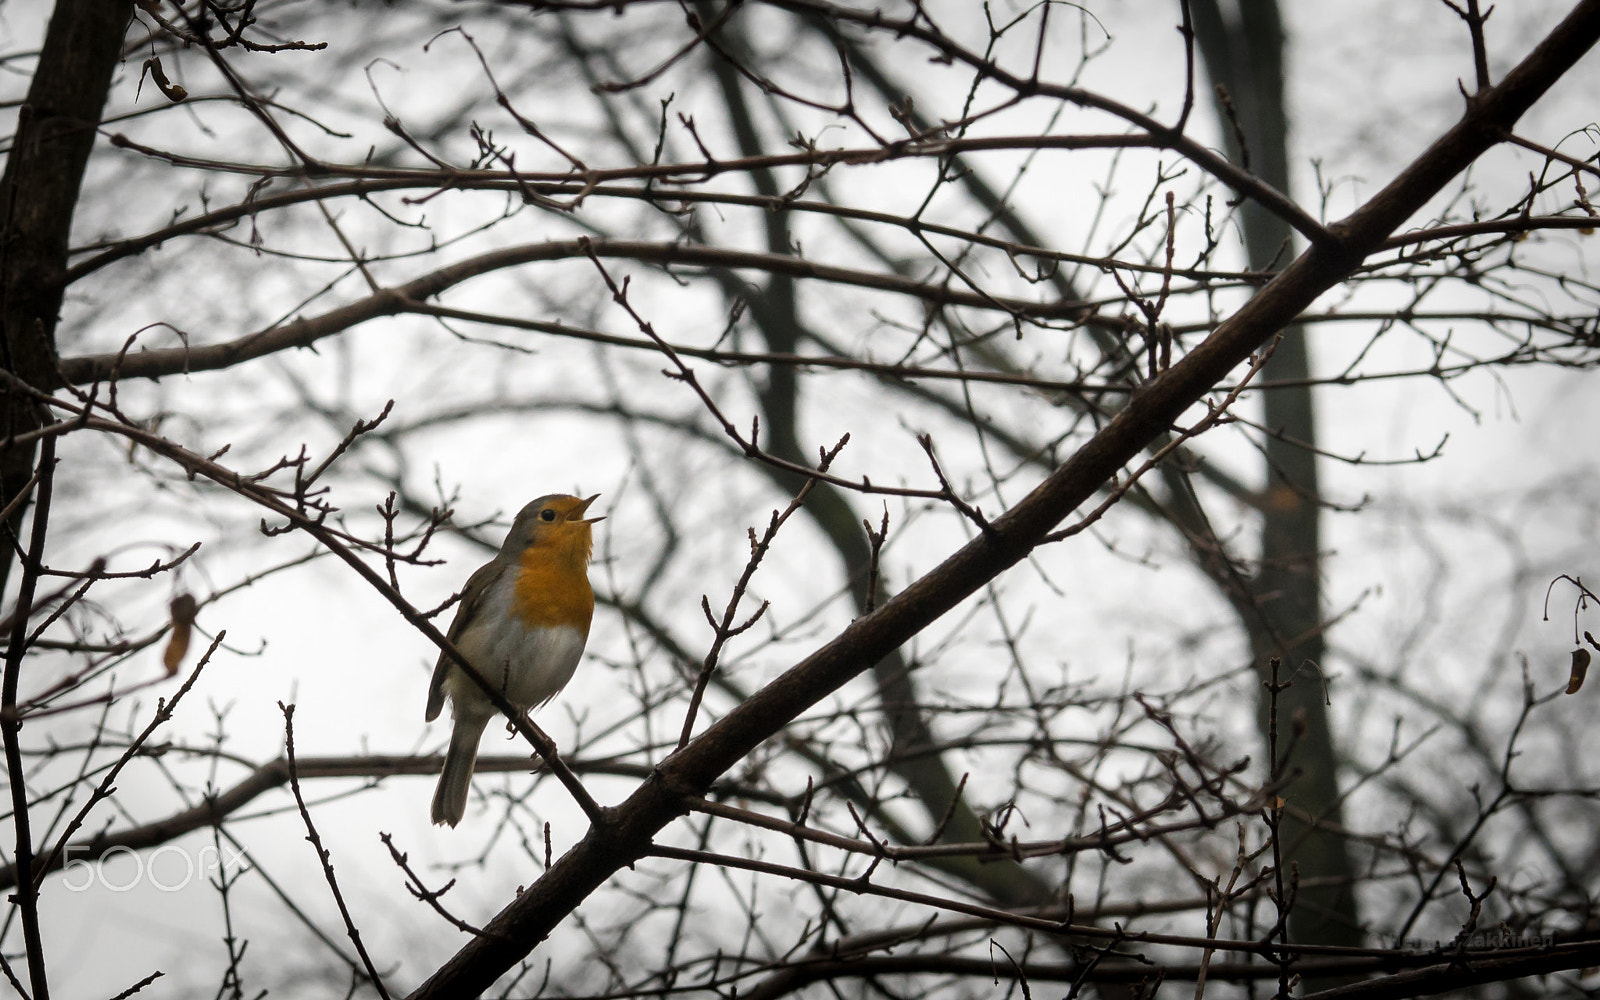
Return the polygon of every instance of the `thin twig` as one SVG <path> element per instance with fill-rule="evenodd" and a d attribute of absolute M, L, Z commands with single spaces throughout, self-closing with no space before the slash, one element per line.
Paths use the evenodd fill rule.
<path fill-rule="evenodd" d="M 280 701 L 278 705 L 285 719 L 285 748 L 291 789 L 299 811 L 307 831 L 307 841 L 313 846 L 327 883 L 343 920 L 347 934 L 352 942 L 365 968 L 367 978 L 383 1000 L 389 1000 L 389 992 L 368 953 L 337 883 L 331 860 L 331 854 L 324 846 L 303 798 L 296 768 L 293 723 L 294 704 Z"/>

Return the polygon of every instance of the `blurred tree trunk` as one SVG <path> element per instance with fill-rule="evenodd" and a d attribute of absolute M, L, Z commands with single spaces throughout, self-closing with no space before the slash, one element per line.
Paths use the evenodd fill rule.
<path fill-rule="evenodd" d="M 1312 389 L 1302 386 L 1263 392 L 1267 473 L 1260 541 L 1261 564 L 1249 610 L 1242 615 L 1261 680 L 1258 720 L 1264 742 L 1272 724 L 1268 664 L 1274 656 L 1282 660 L 1281 679 L 1292 682 L 1277 698 L 1279 764 L 1289 783 L 1279 792 L 1289 803 L 1281 831 L 1284 863 L 1297 868 L 1300 879 L 1327 879 L 1326 884 L 1299 889 L 1289 925 L 1293 940 L 1359 946 L 1363 937 L 1352 892 L 1353 868 L 1343 836 L 1334 744 L 1329 726 L 1323 661 L 1325 650 L 1320 613 L 1320 516 L 1315 444 L 1317 439 Z M 1218 91 L 1217 107 L 1231 157 L 1284 193 L 1290 189 L 1283 69 L 1284 30 L 1276 0 L 1237 0 L 1225 11 L 1220 0 L 1194 0 L 1194 26 L 1204 64 Z M 1295 257 L 1289 224 L 1252 201 L 1245 201 L 1241 213 L 1251 268 L 1280 268 Z M 1262 374 L 1265 381 L 1305 380 L 1310 373 L 1304 328 L 1288 327 Z M 1245 137 L 1242 151 L 1233 121 Z"/>
<path fill-rule="evenodd" d="M 942 755 L 930 751 L 936 740 L 924 717 L 911 666 L 898 649 L 873 666 L 872 674 L 890 737 L 889 767 L 905 782 L 926 811 L 930 824 L 944 823 L 940 840 L 961 843 L 981 842 L 987 838 L 980 820 L 960 793 Z M 861 614 L 869 610 L 869 592 L 880 602 L 893 596 L 867 578 L 872 554 L 859 517 L 842 493 L 827 483 L 817 483 L 807 500 L 806 512 L 826 536 L 847 573 L 852 600 Z M 775 273 L 760 287 L 747 285 L 728 272 L 721 276 L 725 294 L 743 297 L 767 351 L 779 354 L 799 354 L 804 331 L 797 307 L 794 277 Z M 801 441 L 798 425 L 800 406 L 798 370 L 794 366 L 770 365 L 765 384 L 756 386 L 762 413 L 763 447 L 777 457 L 803 466 L 813 464 L 816 454 Z M 938 866 L 979 888 L 998 902 L 1015 907 L 1051 901 L 1051 889 L 1021 865 L 957 857 L 939 860 Z M 726 60 L 718 58 L 711 61 L 742 156 L 766 154 L 754 116 L 746 101 L 742 75 Z M 766 242 L 769 253 L 792 254 L 788 211 L 766 212 Z M 718 43 L 742 60 L 749 51 L 733 18 L 717 34 Z M 751 181 L 762 195 L 778 197 L 782 192 L 771 170 L 751 170 Z M 803 477 L 778 470 L 773 475 L 782 488 L 795 493 L 804 483 Z M 700 4 L 701 19 L 708 24 L 717 14 L 712 7 Z"/>
<path fill-rule="evenodd" d="M 122 40 L 133 9 L 129 0 L 60 0 L 53 12 L 25 103 L 18 110 L 18 122 L 0 186 L 0 367 L 29 386 L 48 391 L 58 385 L 55 333 L 62 298 L 70 228 L 84 172 L 114 70 L 120 64 Z M 35 441 L 15 442 L 15 437 L 41 427 L 41 414 L 29 396 L 0 385 L 0 506 L 15 499 L 33 475 Z M 16 549 L 9 542 L 0 556 L 0 591 L 4 588 Z M 14 537 L 25 505 L 18 505 L 8 524 Z"/>

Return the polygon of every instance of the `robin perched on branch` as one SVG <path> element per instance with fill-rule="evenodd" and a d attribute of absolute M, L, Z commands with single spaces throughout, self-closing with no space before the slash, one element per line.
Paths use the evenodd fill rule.
<path fill-rule="evenodd" d="M 547 702 L 568 683 L 581 657 L 592 620 L 594 597 L 586 572 L 592 549 L 592 525 L 604 517 L 583 517 L 598 494 L 585 499 L 554 493 L 533 501 L 519 512 L 497 556 L 470 576 L 447 636 L 469 663 L 518 710 L 525 711 Z M 432 805 L 432 822 L 454 827 L 464 815 L 481 734 L 497 710 L 478 684 L 441 652 L 430 683 L 426 721 L 437 718 L 447 694 L 451 700 L 454 728 Z"/>

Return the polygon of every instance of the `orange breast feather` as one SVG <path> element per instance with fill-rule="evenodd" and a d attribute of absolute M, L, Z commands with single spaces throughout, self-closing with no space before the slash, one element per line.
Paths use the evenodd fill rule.
<path fill-rule="evenodd" d="M 594 598 L 587 576 L 587 547 L 580 548 L 545 544 L 526 549 L 520 558 L 512 605 L 514 613 L 528 627 L 570 626 L 587 634 L 593 614 Z"/>

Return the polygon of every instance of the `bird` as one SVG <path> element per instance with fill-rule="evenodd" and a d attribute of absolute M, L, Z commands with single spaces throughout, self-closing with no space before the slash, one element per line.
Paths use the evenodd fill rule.
<path fill-rule="evenodd" d="M 584 517 L 599 493 L 584 499 L 566 494 L 549 494 L 530 502 L 517 514 L 498 554 L 469 577 L 447 637 L 465 659 L 517 709 L 524 712 L 548 702 L 569 682 L 581 658 L 591 624 L 595 597 L 586 572 L 592 551 L 592 525 L 605 517 Z M 433 824 L 455 827 L 464 815 L 481 734 L 498 711 L 479 685 L 441 651 L 430 681 L 425 721 L 437 719 L 447 695 L 451 701 L 453 730 L 430 810 Z"/>

